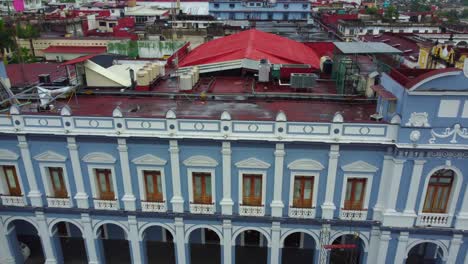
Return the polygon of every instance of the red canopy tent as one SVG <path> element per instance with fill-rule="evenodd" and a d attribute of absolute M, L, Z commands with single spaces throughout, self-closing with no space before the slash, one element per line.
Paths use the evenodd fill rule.
<path fill-rule="evenodd" d="M 318 69 L 320 66 L 320 59 L 314 50 L 303 44 L 277 35 L 263 32 L 255 29 L 251 29 L 236 34 L 210 41 L 199 46 L 193 50 L 180 62 L 179 66 L 182 67 L 214 63 L 225 62 L 234 60 L 247 59 L 255 60 L 268 59 L 270 63 L 277 64 L 308 64 L 313 68 Z"/>

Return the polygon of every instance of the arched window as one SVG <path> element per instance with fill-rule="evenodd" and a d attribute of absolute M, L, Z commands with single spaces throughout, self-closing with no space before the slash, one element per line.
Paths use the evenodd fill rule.
<path fill-rule="evenodd" d="M 437 171 L 431 176 L 427 189 L 423 210 L 424 213 L 447 213 L 447 207 L 454 179 L 454 171 L 447 169 L 442 169 Z"/>

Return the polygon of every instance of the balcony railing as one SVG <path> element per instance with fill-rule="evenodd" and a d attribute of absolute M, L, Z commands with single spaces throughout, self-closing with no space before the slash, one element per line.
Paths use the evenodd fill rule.
<path fill-rule="evenodd" d="M 163 200 L 163 202 L 158 202 L 142 201 L 141 204 L 143 213 L 144 212 L 166 212 L 167 210 L 166 204 Z"/>
<path fill-rule="evenodd" d="M 70 208 L 71 206 L 71 202 L 69 198 L 61 198 L 47 197 L 47 202 L 49 207 L 62 208 Z"/>
<path fill-rule="evenodd" d="M 367 213 L 368 213 L 367 209 L 363 210 L 351 210 L 341 209 L 340 214 L 340 219 L 345 220 L 354 220 L 359 221 L 366 220 L 367 218 Z"/>
<path fill-rule="evenodd" d="M 239 208 L 239 215 L 244 216 L 264 216 L 265 214 L 265 210 L 263 205 L 259 206 L 252 206 L 244 205 L 240 205 Z"/>
<path fill-rule="evenodd" d="M 101 200 L 95 199 L 94 201 L 94 205 L 95 209 L 102 210 L 118 210 L 118 201 L 116 200 Z"/>
<path fill-rule="evenodd" d="M 24 207 L 25 205 L 25 204 L 23 196 L 13 196 L 3 195 L 2 197 L 1 195 L 2 204 L 5 206 L 17 206 Z"/>
<path fill-rule="evenodd" d="M 314 218 L 315 216 L 315 208 L 300 208 L 290 207 L 289 210 L 289 217 L 296 218 L 303 218 L 307 219 Z"/>
<path fill-rule="evenodd" d="M 201 204 L 191 203 L 190 206 L 190 212 L 194 214 L 214 214 L 215 210 L 215 205 L 213 204 Z"/>
<path fill-rule="evenodd" d="M 416 223 L 417 226 L 425 226 L 444 227 L 449 227 L 451 223 L 451 216 L 447 214 L 427 213 L 422 213 L 418 215 Z"/>

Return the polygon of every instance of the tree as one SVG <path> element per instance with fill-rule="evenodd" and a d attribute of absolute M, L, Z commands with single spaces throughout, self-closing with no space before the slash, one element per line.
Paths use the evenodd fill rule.
<path fill-rule="evenodd" d="M 21 47 L 14 52 L 11 61 L 11 63 L 29 63 L 36 62 L 35 58 L 31 55 L 30 50 L 24 47 Z"/>
<path fill-rule="evenodd" d="M 10 26 L 9 28 L 4 21 L 0 19 L 0 59 L 3 59 L 5 54 L 5 50 L 8 49 L 12 49 L 15 47 L 14 34 L 13 29 L 12 31 Z"/>
<path fill-rule="evenodd" d="M 372 15 L 376 15 L 378 13 L 378 9 L 375 7 L 368 7 L 367 9 L 366 7 L 366 11 L 365 9 L 366 14 Z"/>
<path fill-rule="evenodd" d="M 384 17 L 385 19 L 393 21 L 398 19 L 399 15 L 398 8 L 392 5 L 385 10 Z"/>
<path fill-rule="evenodd" d="M 432 10 L 430 9 L 432 8 L 428 5 L 427 5 L 420 0 L 411 0 L 409 8 L 410 8 L 410 11 L 415 12 L 424 12 Z"/>
<path fill-rule="evenodd" d="M 33 57 L 35 57 L 35 53 L 33 43 L 33 39 L 35 39 L 39 37 L 40 36 L 40 32 L 38 28 L 28 23 L 29 24 L 23 25 L 25 26 L 18 25 L 17 28 L 17 36 L 18 38 L 27 39 L 29 40 L 30 48 L 31 52 Z"/>

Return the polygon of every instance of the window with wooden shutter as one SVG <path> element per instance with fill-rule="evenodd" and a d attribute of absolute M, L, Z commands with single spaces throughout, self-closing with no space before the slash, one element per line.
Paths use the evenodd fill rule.
<path fill-rule="evenodd" d="M 244 174 L 243 177 L 243 205 L 257 206 L 261 206 L 262 204 L 262 175 L 260 174 Z"/>
<path fill-rule="evenodd" d="M 193 174 L 192 172 L 193 188 L 193 202 L 197 204 L 211 204 L 212 202 L 212 192 L 211 179 L 211 175 L 210 173 L 202 172 L 194 172 Z"/>
<path fill-rule="evenodd" d="M 49 167 L 48 170 L 50 179 L 51 193 L 52 197 L 57 198 L 67 198 L 68 194 L 63 174 L 63 168 L 59 167 Z"/>
<path fill-rule="evenodd" d="M 314 177 L 306 176 L 295 176 L 294 180 L 293 199 L 293 207 L 300 208 L 311 208 L 312 206 L 312 199 L 314 183 Z"/>
<path fill-rule="evenodd" d="M 424 213 L 447 213 L 447 206 L 450 196 L 454 178 L 454 172 L 451 170 L 442 169 L 434 173 L 430 178 L 426 193 L 423 210 Z"/>
<path fill-rule="evenodd" d="M 112 178 L 111 170 L 109 169 L 95 169 L 97 183 L 99 195 L 99 199 L 104 200 L 115 200 L 115 194 L 113 189 Z"/>
<path fill-rule="evenodd" d="M 163 194 L 162 185 L 161 172 L 159 171 L 144 171 L 145 190 L 146 194 L 146 200 L 152 202 L 162 202 L 163 200 Z"/>
<path fill-rule="evenodd" d="M 8 194 L 11 196 L 21 196 L 22 194 L 21 188 L 18 179 L 15 166 L 5 165 L 6 166 L 2 166 L 2 168 L 7 186 L 8 190 Z"/>
<path fill-rule="evenodd" d="M 345 196 L 344 207 L 345 210 L 363 210 L 365 191 L 367 179 L 363 178 L 348 178 L 347 183 Z"/>

